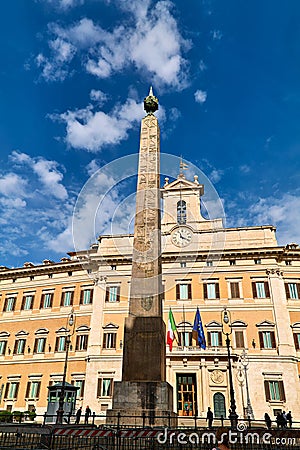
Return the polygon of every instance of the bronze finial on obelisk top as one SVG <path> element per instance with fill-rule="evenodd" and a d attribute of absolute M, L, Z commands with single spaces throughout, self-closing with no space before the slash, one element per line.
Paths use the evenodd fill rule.
<path fill-rule="evenodd" d="M 152 86 L 150 86 L 149 94 L 148 95 L 144 100 L 144 109 L 147 113 L 149 115 L 153 115 L 154 112 L 158 110 L 158 99 L 155 95 L 154 97 Z"/>

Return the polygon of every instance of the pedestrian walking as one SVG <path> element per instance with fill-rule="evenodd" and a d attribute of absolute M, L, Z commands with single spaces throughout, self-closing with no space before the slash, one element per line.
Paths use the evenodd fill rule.
<path fill-rule="evenodd" d="M 80 422 L 80 420 L 82 412 L 82 406 L 79 406 L 81 407 L 77 410 L 76 415 L 76 417 L 75 424 L 79 424 Z"/>
<path fill-rule="evenodd" d="M 214 417 L 213 412 L 212 412 L 210 407 L 208 407 L 206 419 L 208 422 L 208 428 L 212 428 L 213 421 Z"/>
<path fill-rule="evenodd" d="M 272 423 L 271 419 L 268 413 L 265 413 L 264 418 L 266 425 L 268 429 L 271 429 Z"/>
<path fill-rule="evenodd" d="M 91 415 L 91 408 L 90 410 L 89 406 L 87 406 L 85 412 L 85 424 L 88 424 L 89 418 Z"/>
<path fill-rule="evenodd" d="M 286 419 L 289 424 L 290 429 L 292 426 L 292 418 L 291 411 L 289 411 L 286 415 Z"/>
<path fill-rule="evenodd" d="M 287 420 L 286 413 L 284 410 L 282 413 L 282 427 L 285 428 L 287 427 Z"/>

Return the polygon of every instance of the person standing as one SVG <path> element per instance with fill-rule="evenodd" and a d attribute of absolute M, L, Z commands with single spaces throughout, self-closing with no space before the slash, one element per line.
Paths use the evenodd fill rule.
<path fill-rule="evenodd" d="M 266 425 L 268 429 L 271 429 L 272 423 L 271 419 L 268 413 L 265 413 L 264 418 Z"/>
<path fill-rule="evenodd" d="M 88 424 L 89 418 L 91 415 L 91 410 L 87 404 L 87 406 L 85 412 L 85 424 Z"/>
<path fill-rule="evenodd" d="M 289 411 L 286 415 L 286 419 L 289 424 L 290 429 L 292 426 L 292 418 L 291 411 Z"/>
<path fill-rule="evenodd" d="M 75 424 L 79 424 L 80 422 L 80 420 L 82 412 L 82 406 L 79 406 L 81 407 L 77 410 L 76 415 L 76 417 Z"/>
<path fill-rule="evenodd" d="M 208 407 L 207 415 L 206 419 L 208 422 L 208 428 L 212 428 L 213 421 L 214 417 L 213 412 L 212 412 L 210 407 Z"/>

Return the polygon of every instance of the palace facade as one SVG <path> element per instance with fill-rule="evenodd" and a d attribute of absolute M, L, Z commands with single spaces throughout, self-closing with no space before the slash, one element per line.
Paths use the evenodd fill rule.
<path fill-rule="evenodd" d="M 175 409 L 180 416 L 197 414 L 206 418 L 207 407 L 211 407 L 216 417 L 227 416 L 230 405 L 227 351 L 222 327 L 221 314 L 225 306 L 230 316 L 230 336 L 234 387 L 239 417 L 248 416 L 250 400 L 255 419 L 262 419 L 265 412 L 269 413 L 272 419 L 279 410 L 291 410 L 295 421 L 300 420 L 300 250 L 297 244 L 278 246 L 273 225 L 238 228 L 224 228 L 221 219 L 211 220 L 204 219 L 201 213 L 201 198 L 205 190 L 196 177 L 190 182 L 182 173 L 173 181 L 166 180 L 161 190 L 163 205 L 162 232 L 162 254 L 164 297 L 164 317 L 166 324 L 171 307 L 177 326 L 178 335 L 171 352 L 167 346 L 167 380 L 173 387 Z M 35 408 L 37 413 L 43 414 L 47 407 L 47 387 L 62 380 L 66 347 L 66 337 L 69 332 L 68 317 L 72 309 L 76 317 L 72 332 L 66 380 L 78 387 L 77 406 L 88 405 L 97 414 L 104 415 L 111 406 L 114 381 L 121 380 L 124 319 L 128 313 L 133 235 L 103 235 L 87 251 L 73 252 L 59 262 L 44 260 L 40 266 L 26 262 L 23 267 L 15 268 L 0 267 L 0 409 L 24 411 Z M 206 349 L 200 349 L 192 338 L 192 329 L 197 306 L 200 310 L 206 341 Z"/>

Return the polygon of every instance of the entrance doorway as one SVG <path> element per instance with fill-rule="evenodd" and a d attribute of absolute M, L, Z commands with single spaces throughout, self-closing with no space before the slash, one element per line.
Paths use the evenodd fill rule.
<path fill-rule="evenodd" d="M 197 410 L 196 379 L 196 374 L 177 374 L 177 410 L 179 416 L 192 416 L 197 414 Z"/>
<path fill-rule="evenodd" d="M 219 418 L 222 416 L 225 418 L 226 418 L 226 413 L 225 398 L 223 394 L 219 392 L 218 392 L 213 395 L 214 410 L 214 417 Z"/>

